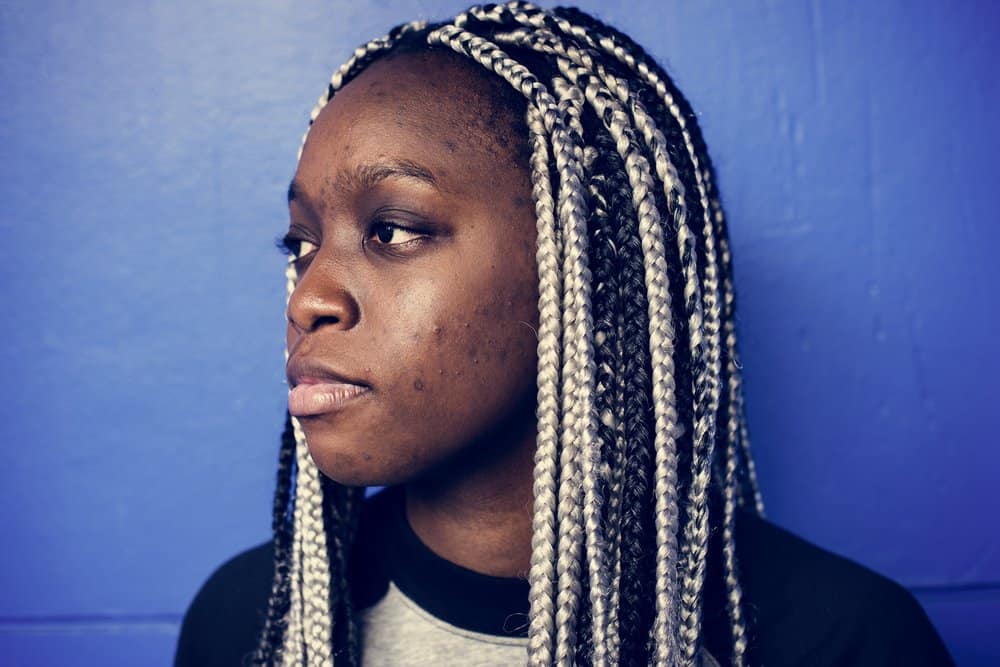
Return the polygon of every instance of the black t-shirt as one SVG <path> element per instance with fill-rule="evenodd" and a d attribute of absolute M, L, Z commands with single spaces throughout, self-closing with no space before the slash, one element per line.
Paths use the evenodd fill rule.
<path fill-rule="evenodd" d="M 737 512 L 736 535 L 749 637 L 748 664 L 769 666 L 878 665 L 936 666 L 954 665 L 941 640 L 919 603 L 902 586 L 853 562 L 819 548 L 751 513 Z M 492 577 L 473 572 L 437 556 L 419 541 L 405 518 L 401 489 L 387 489 L 366 501 L 352 562 L 352 584 L 356 608 L 363 609 L 377 602 L 387 591 L 389 580 L 425 611 L 461 629 L 503 636 L 524 636 L 527 632 L 528 585 L 525 580 Z M 175 658 L 175 667 L 241 665 L 254 648 L 262 627 L 273 571 L 271 542 L 245 551 L 221 566 L 201 588 L 185 615 Z M 719 559 L 710 557 L 705 583 L 703 636 L 706 648 L 723 664 L 730 654 L 730 629 Z"/>

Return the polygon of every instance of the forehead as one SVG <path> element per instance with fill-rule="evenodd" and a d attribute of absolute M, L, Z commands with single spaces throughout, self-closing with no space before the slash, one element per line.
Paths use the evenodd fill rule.
<path fill-rule="evenodd" d="M 476 64 L 463 62 L 456 57 L 434 52 L 403 55 L 375 62 L 339 91 L 325 107 L 311 128 L 299 167 L 300 174 L 315 167 L 328 174 L 333 162 L 341 165 L 386 159 L 424 164 L 437 176 L 448 179 L 481 178 L 488 174 L 527 170 L 517 146 L 528 143 L 521 126 L 520 110 L 512 108 L 497 88 L 508 85 L 498 79 L 492 82 L 478 73 Z"/>

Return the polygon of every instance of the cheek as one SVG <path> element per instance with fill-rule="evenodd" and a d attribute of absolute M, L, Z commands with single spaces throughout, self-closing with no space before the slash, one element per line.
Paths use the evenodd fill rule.
<path fill-rule="evenodd" d="M 537 284 L 532 239 L 522 244 L 522 239 L 488 239 L 473 247 L 486 249 L 477 257 L 466 246 L 460 260 L 443 267 L 432 279 L 410 281 L 368 296 L 367 371 L 379 383 L 370 410 L 347 430 L 310 433 L 310 445 L 323 455 L 322 469 L 335 479 L 368 484 L 402 484 L 435 468 L 456 453 L 468 449 L 497 427 L 515 439 L 534 429 L 534 406 L 537 368 Z"/>
<path fill-rule="evenodd" d="M 533 391 L 536 371 L 537 290 L 530 281 L 503 284 L 489 279 L 490 289 L 470 289 L 439 300 L 432 319 L 422 327 L 410 329 L 406 347 L 408 352 L 400 361 L 401 373 L 391 387 L 391 421 L 409 427 L 418 447 L 430 442 L 452 449 L 471 439 L 502 414 L 506 407 L 517 402 L 525 391 Z M 445 311 L 440 308 L 441 302 L 454 304 Z"/>

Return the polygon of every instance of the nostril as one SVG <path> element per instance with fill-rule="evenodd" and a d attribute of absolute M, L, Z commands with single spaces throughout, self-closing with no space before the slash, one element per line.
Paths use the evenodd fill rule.
<path fill-rule="evenodd" d="M 312 324 L 312 328 L 318 328 L 324 326 L 324 325 L 337 324 L 340 322 L 340 318 L 334 315 L 322 315 L 315 318 Z"/>

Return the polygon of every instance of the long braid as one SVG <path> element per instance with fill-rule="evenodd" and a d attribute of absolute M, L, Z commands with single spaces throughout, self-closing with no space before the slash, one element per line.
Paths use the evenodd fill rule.
<path fill-rule="evenodd" d="M 581 190 L 582 169 L 557 104 L 545 87 L 526 68 L 489 41 L 453 26 L 446 26 L 432 32 L 428 37 L 430 44 L 440 43 L 468 56 L 493 71 L 523 93 L 531 106 L 539 107 L 544 126 L 549 135 L 558 176 L 557 210 L 568 256 L 573 258 L 564 265 L 564 289 L 570 292 L 565 298 L 575 309 L 563 307 L 563 329 L 583 333 L 581 338 L 564 337 L 564 346 L 575 351 L 578 344 L 583 344 L 583 372 L 593 368 L 593 355 L 590 343 L 588 295 L 582 293 L 589 282 L 585 264 L 586 205 Z M 576 450 L 581 436 L 592 440 L 594 432 L 592 390 L 587 381 L 581 382 L 573 355 L 564 350 L 563 365 L 563 410 L 560 467 L 556 515 L 558 525 L 556 570 L 557 578 L 555 663 L 569 666 L 574 660 L 577 610 L 580 594 L 580 553 L 583 537 L 580 523 L 579 482 Z M 566 265 L 578 276 L 566 277 Z"/>
<path fill-rule="evenodd" d="M 673 361 L 667 345 L 672 345 L 673 333 L 671 324 L 656 317 L 655 313 L 670 312 L 670 302 L 659 217 L 651 192 L 653 184 L 645 158 L 638 152 L 626 116 L 594 78 L 587 75 L 584 94 L 599 116 L 604 119 L 619 152 L 623 156 L 633 193 L 633 202 L 638 213 L 640 234 L 643 238 L 644 259 L 650 303 L 650 322 L 654 393 L 658 387 L 664 392 L 653 405 L 661 407 L 657 417 L 656 444 L 657 526 L 657 615 L 654 632 L 658 657 L 669 662 L 673 649 L 674 600 L 672 571 L 676 566 L 676 500 L 672 504 L 669 499 L 676 496 L 675 429 L 677 415 L 673 400 Z"/>
<path fill-rule="evenodd" d="M 704 576 L 708 536 L 707 493 L 714 438 L 715 411 L 718 401 L 718 336 L 717 317 L 705 321 L 707 358 L 703 360 L 702 343 L 699 338 L 702 327 L 702 303 L 696 265 L 694 236 L 686 224 L 684 189 L 667 155 L 664 138 L 638 101 L 633 100 L 626 84 L 610 74 L 587 53 L 573 46 L 565 47 L 542 31 L 532 33 L 518 31 L 514 39 L 562 56 L 558 60 L 561 71 L 575 80 L 592 70 L 623 103 L 630 103 L 635 121 L 654 157 L 655 163 L 672 211 L 686 279 L 684 298 L 686 310 L 689 314 L 690 346 L 696 372 L 694 406 L 696 421 L 690 490 L 689 519 L 685 528 L 685 544 L 686 566 L 682 596 L 681 618 L 683 622 L 682 651 L 687 661 L 693 661 L 699 638 L 701 588 Z M 705 192 L 699 181 L 702 207 L 705 213 L 706 256 L 706 308 L 711 314 L 716 312 L 715 284 L 710 280 L 714 273 L 714 258 Z M 569 65 L 570 61 L 581 66 Z"/>
<path fill-rule="evenodd" d="M 350 527 L 349 513 L 351 509 L 348 497 L 349 489 L 323 476 L 321 480 L 324 503 L 323 501 L 324 522 L 328 526 L 329 542 L 328 558 L 330 573 L 329 601 L 333 635 L 332 642 L 334 660 L 340 655 L 347 655 L 349 664 L 358 665 L 357 656 L 353 655 L 349 635 L 356 630 L 356 624 L 350 613 L 350 598 L 347 577 L 348 553 L 347 542 L 347 532 Z"/>
<path fill-rule="evenodd" d="M 529 105 L 527 117 L 532 146 L 531 171 L 537 219 L 537 260 L 540 284 L 539 294 L 538 391 L 537 414 L 538 430 L 533 483 L 534 503 L 531 565 L 529 574 L 530 594 L 529 655 L 532 667 L 551 665 L 555 645 L 557 531 L 556 501 L 557 456 L 559 437 L 559 364 L 561 344 L 561 313 L 562 286 L 557 231 L 549 172 L 549 150 L 541 112 L 535 107 Z"/>
<path fill-rule="evenodd" d="M 598 433 L 601 444 L 601 465 L 608 469 L 603 479 L 606 498 L 602 520 L 607 532 L 609 572 L 610 577 L 607 616 L 607 632 L 608 652 L 613 658 L 620 650 L 618 611 L 620 605 L 622 464 L 624 453 L 621 425 L 624 398 L 618 373 L 623 363 L 619 329 L 622 317 L 622 299 L 614 232 L 608 218 L 607 179 L 605 174 L 597 170 L 599 153 L 593 146 L 588 146 L 585 156 L 585 167 L 588 177 L 589 206 L 591 211 L 590 240 L 594 284 L 593 299 L 596 374 L 595 379 L 596 404 L 600 418 Z"/>
<path fill-rule="evenodd" d="M 684 118 L 693 116 L 679 92 L 667 90 L 661 80 L 670 81 L 663 72 L 660 81 L 647 73 L 646 80 L 659 87 L 672 116 L 680 127 L 683 141 L 693 166 L 705 223 L 703 231 L 706 245 L 705 281 L 706 325 L 712 401 L 708 409 L 717 410 L 719 403 L 719 351 L 717 291 L 718 287 L 717 263 L 713 246 L 714 235 L 719 233 L 723 276 L 727 278 L 729 255 L 725 229 L 714 230 L 709 215 L 708 192 L 711 186 L 707 154 L 695 148 L 694 143 L 704 146 L 695 123 L 693 132 L 689 134 Z M 707 517 L 706 508 L 690 514 L 699 519 L 697 523 L 689 521 L 687 533 L 689 543 L 695 544 L 702 555 L 701 560 L 689 557 L 688 572 L 695 566 L 695 577 L 686 577 L 686 587 L 690 592 L 684 602 L 694 601 L 694 611 L 688 614 L 689 637 L 696 641 L 700 585 L 704 570 L 704 556 L 707 545 Z M 725 531 L 726 579 L 734 636 L 734 657 L 738 663 L 741 658 L 740 646 L 745 645 L 745 630 L 739 608 L 740 593 L 736 576 L 732 532 L 732 514 L 730 509 L 723 523 L 731 529 Z M 748 473 L 758 511 L 763 511 L 746 437 L 745 419 L 742 415 L 742 396 L 737 392 L 738 399 L 730 402 L 741 417 L 739 435 L 735 434 L 731 427 L 727 452 L 731 451 L 737 436 L 744 451 Z M 710 450 L 699 462 L 696 457 L 692 462 L 694 479 L 700 482 L 691 486 L 692 507 L 707 508 L 705 497 L 711 454 Z M 735 365 L 727 364 L 727 384 L 739 390 L 739 378 Z M 615 49 L 614 41 L 604 41 L 605 48 L 626 64 L 633 65 L 628 56 Z M 597 22 L 575 10 L 555 10 L 565 16 L 586 17 L 591 31 Z M 721 228 L 722 214 L 717 198 L 712 197 L 712 207 L 715 220 Z M 732 303 L 732 282 L 725 280 L 726 304 Z M 733 331 L 731 312 L 724 318 L 727 334 Z M 732 350 L 735 343 L 734 335 L 727 335 L 727 347 Z M 568 31 L 581 37 L 587 34 L 569 27 Z M 688 642 L 688 656 L 693 655 L 694 642 Z M 699 157 L 705 163 L 704 171 L 698 167 Z M 687 113 L 682 112 L 674 98 L 675 95 Z M 731 475 L 727 475 L 727 486 L 731 485 Z M 715 440 L 711 437 L 706 439 L 709 445 Z M 645 58 L 644 53 L 630 42 Z"/>
<path fill-rule="evenodd" d="M 600 436 L 594 412 L 582 415 L 588 421 L 583 426 L 580 470 L 584 492 L 582 513 L 583 525 L 586 537 L 586 561 L 588 574 L 589 622 L 592 641 L 587 658 L 590 664 L 604 666 L 608 658 L 609 605 L 611 584 L 609 574 L 609 558 L 603 512 L 606 483 L 602 465 L 604 441 Z M 583 313 L 576 332 L 582 342 L 591 346 L 582 353 L 567 349 L 567 354 L 581 355 L 589 365 L 581 368 L 581 387 L 586 386 L 588 401 L 592 400 L 596 373 L 596 361 L 593 346 L 594 328 L 590 289 L 592 277 L 587 260 L 588 240 L 585 229 L 583 234 L 574 239 L 583 252 L 573 258 L 567 252 L 567 263 L 580 264 L 578 279 L 580 286 L 579 300 Z M 582 146 L 583 130 L 580 118 L 584 100 L 580 91 L 557 76 L 553 81 L 553 86 L 564 110 L 569 127 L 578 137 L 575 151 L 581 164 L 585 162 Z"/>
<path fill-rule="evenodd" d="M 691 458 L 692 471 L 690 489 L 689 519 L 685 529 L 687 565 L 684 581 L 684 630 L 682 637 L 684 658 L 691 662 L 698 647 L 700 626 L 700 593 L 704 575 L 708 536 L 707 491 L 710 477 L 716 415 L 719 403 L 719 368 L 717 286 L 716 262 L 713 244 L 713 231 L 709 217 L 705 186 L 698 177 L 697 183 L 705 224 L 703 230 L 706 250 L 705 273 L 705 303 L 708 315 L 703 327 L 707 335 L 703 344 L 699 339 L 702 328 L 701 298 L 694 253 L 694 238 L 684 221 L 683 206 L 676 206 L 674 212 L 682 260 L 686 270 L 685 305 L 690 319 L 689 340 L 695 372 L 695 448 Z M 666 189 L 672 190 L 671 184 L 677 182 L 676 173 L 665 158 L 666 153 L 662 148 L 662 135 L 652 129 L 647 115 L 636 112 L 635 116 L 654 155 L 659 173 Z M 673 114 L 678 121 L 697 176 L 698 164 L 683 123 L 671 105 Z M 494 7 L 478 18 L 494 18 L 499 14 Z M 575 57 L 569 53 L 575 62 L 589 66 L 588 57 Z M 598 67 L 598 72 L 606 82 L 616 82 Z M 619 98 L 629 100 L 628 93 L 619 86 Z M 524 23 L 540 25 L 533 17 Z M 683 192 L 673 200 L 683 203 Z M 641 109 L 636 103 L 633 110 Z"/>
<path fill-rule="evenodd" d="M 622 548 L 621 583 L 619 622 L 621 638 L 620 663 L 626 665 L 644 665 L 650 660 L 647 639 L 651 630 L 654 612 L 653 598 L 645 592 L 655 575 L 654 561 L 647 556 L 654 551 L 652 468 L 654 454 L 653 445 L 652 373 L 648 345 L 648 305 L 644 287 L 642 254 L 631 196 L 621 159 L 610 136 L 598 134 L 594 140 L 603 162 L 607 163 L 607 193 L 618 254 L 623 308 L 621 383 L 628 400 L 624 403 L 623 432 L 625 447 L 622 498 L 621 539 Z"/>
<path fill-rule="evenodd" d="M 727 382 L 731 396 L 730 401 L 737 405 L 735 412 L 738 423 L 738 431 L 732 439 L 738 442 L 743 458 L 744 468 L 743 472 L 746 478 L 750 505 L 759 516 L 764 516 L 765 509 L 757 478 L 754 460 L 752 455 L 746 423 L 741 370 L 735 326 L 736 297 L 733 279 L 732 261 L 724 213 L 717 193 L 715 189 L 711 166 L 708 160 L 707 153 L 703 152 L 704 178 L 709 193 L 718 239 L 723 296 L 723 331 L 725 335 L 727 363 Z"/>
<path fill-rule="evenodd" d="M 597 114 L 605 119 L 605 123 L 615 139 L 618 150 L 624 156 L 641 221 L 646 220 L 647 259 L 651 248 L 653 256 L 646 263 L 663 262 L 662 243 L 656 234 L 659 230 L 659 222 L 655 205 L 651 201 L 651 180 L 645 160 L 635 149 L 635 139 L 630 136 L 631 131 L 623 112 L 596 79 L 578 69 L 562 67 L 563 73 L 578 81 L 582 75 L 587 78 L 587 83 L 583 86 L 587 99 L 594 107 Z M 669 659 L 672 642 L 672 633 L 668 628 L 673 611 L 668 607 L 673 597 L 671 592 L 673 576 L 661 570 L 657 575 L 658 597 L 658 622 L 657 647 L 663 659 Z M 657 464 L 661 472 L 658 476 L 661 492 L 668 484 L 671 490 L 676 488 L 676 473 L 672 465 L 664 466 L 665 457 L 660 447 L 661 457 Z M 667 556 L 662 544 L 669 544 L 674 538 L 674 530 L 664 531 L 662 524 L 657 532 L 661 540 L 658 562 L 659 569 L 666 570 L 675 560 Z M 660 502 L 657 516 L 663 518 L 665 511 L 677 511 L 675 507 L 664 508 Z M 654 276 L 654 286 L 657 278 L 665 278 L 665 269 L 661 265 L 659 274 Z M 669 356 L 665 354 L 665 362 L 660 368 L 673 366 Z M 664 285 L 663 294 L 669 298 L 669 294 Z M 672 424 L 667 433 L 673 436 Z M 663 429 L 658 429 L 658 434 L 664 433 Z M 669 313 L 669 300 L 666 309 Z"/>
<path fill-rule="evenodd" d="M 286 506 L 293 499 L 294 508 L 290 531 L 275 534 L 275 580 L 269 600 L 265 628 L 254 658 L 255 664 L 332 665 L 334 653 L 346 649 L 349 664 L 360 664 L 360 644 L 347 581 L 347 549 L 353 530 L 344 529 L 356 522 L 357 502 L 349 502 L 359 491 L 331 494 L 309 454 L 304 435 L 296 420 L 290 419 L 283 441 L 282 452 L 295 461 L 295 485 L 286 491 L 280 481 L 275 496 L 275 522 L 281 496 Z M 412 22 L 397 27 L 387 35 L 358 48 L 347 62 L 334 73 L 328 86 L 310 114 L 310 126 L 337 90 L 377 57 L 390 49 L 404 36 L 424 28 L 424 22 Z M 286 271 L 287 295 L 291 295 L 297 280 L 294 265 L 290 263 Z M 308 128 L 299 147 L 299 158 L 308 135 Z M 332 538 L 332 559 L 328 539 Z"/>
<path fill-rule="evenodd" d="M 654 87 L 675 119 L 681 124 L 685 147 L 700 167 L 697 177 L 704 185 L 715 222 L 720 258 L 719 268 L 723 283 L 723 301 L 730 306 L 728 315 L 723 315 L 723 324 L 733 324 L 734 298 L 731 257 L 723 212 L 713 181 L 711 164 L 700 129 L 690 105 L 661 66 L 627 35 L 574 8 L 558 8 L 553 12 L 565 20 L 555 23 L 589 44 L 597 44 L 604 51 L 632 69 L 641 79 Z M 743 464 L 751 487 L 756 511 L 762 515 L 763 508 L 748 439 L 743 437 L 740 446 L 744 456 Z M 735 360 L 732 374 L 727 373 L 741 388 L 740 367 L 735 350 L 735 332 L 730 358 Z M 744 407 L 739 405 L 741 426 L 745 430 Z M 592 34 L 599 35 L 598 41 L 591 38 Z"/>
<path fill-rule="evenodd" d="M 305 442 L 305 437 L 298 420 L 292 417 L 297 443 L 297 494 L 295 511 L 301 522 L 297 527 L 301 536 L 300 557 L 302 585 L 302 612 L 301 627 L 306 661 L 310 666 L 331 664 L 332 660 L 332 646 L 330 621 L 331 615 L 329 599 L 330 583 L 330 573 L 328 557 L 327 531 L 323 519 L 323 498 L 319 471 L 312 460 Z"/>
<path fill-rule="evenodd" d="M 292 471 L 294 462 L 295 442 L 290 416 L 286 415 L 286 421 L 279 452 L 279 464 L 276 489 L 274 496 L 272 521 L 274 570 L 271 591 L 265 616 L 265 623 L 253 659 L 256 664 L 265 664 L 274 660 L 275 647 L 279 646 L 283 630 L 283 621 L 289 604 L 290 582 L 290 556 L 292 533 L 289 517 L 289 509 L 292 487 Z"/>
<path fill-rule="evenodd" d="M 620 137 L 624 136 L 624 130 L 627 126 L 621 119 L 622 110 L 614 105 L 610 99 L 607 90 L 597 85 L 595 80 L 590 78 L 585 88 L 588 100 L 593 104 L 599 115 L 608 116 L 609 111 L 611 120 L 608 124 L 609 129 Z M 603 625 L 599 620 L 601 616 L 595 613 L 594 623 L 595 649 L 594 662 L 599 664 L 603 659 L 602 649 L 604 638 L 602 633 Z M 574 84 L 578 83 L 581 76 L 588 76 L 587 69 L 570 67 L 565 59 L 561 58 L 558 61 L 562 73 L 572 79 Z M 599 581 L 598 577 L 593 577 L 595 568 L 601 567 L 601 563 L 591 564 L 591 582 Z M 592 600 L 601 600 L 602 591 L 592 591 Z M 529 38 L 528 46 L 538 46 L 526 32 L 518 31 Z M 639 160 L 634 160 L 640 175 L 644 167 Z M 541 48 L 547 48 L 559 52 L 559 48 L 555 48 L 550 44 L 542 44 Z M 622 150 L 630 144 L 634 144 L 634 140 L 625 139 Z M 588 526 L 588 535 L 592 535 L 597 531 L 592 526 Z M 683 209 L 680 209 L 676 217 L 683 221 Z M 628 93 L 625 91 L 619 94 L 624 99 L 628 100 Z M 693 303 L 697 304 L 697 290 L 693 291 L 694 298 Z M 697 341 L 693 341 L 693 348 L 698 349 Z M 513 38 L 516 43 L 520 35 L 514 35 Z M 544 37 L 544 33 L 539 32 L 535 34 Z M 693 294 L 688 293 L 689 303 Z M 625 153 L 627 161 L 630 153 Z M 614 120 L 619 120 L 616 127 Z M 599 74 L 605 74 L 601 70 Z M 655 207 L 649 207 L 655 211 Z M 585 503 L 585 507 L 591 504 Z M 638 178 L 643 178 L 641 174 Z"/>
<path fill-rule="evenodd" d="M 715 229 L 718 238 L 723 299 L 723 332 L 725 336 L 725 380 L 728 388 L 726 421 L 727 435 L 724 462 L 723 501 L 723 563 L 727 608 L 730 618 L 733 643 L 731 657 L 732 664 L 736 667 L 744 665 L 748 642 L 746 624 L 742 609 L 742 587 L 740 583 L 735 542 L 735 516 L 740 455 L 742 449 L 746 473 L 749 480 L 754 507 L 759 516 L 763 516 L 764 509 L 749 448 L 743 401 L 741 377 L 735 329 L 735 298 L 728 238 L 721 206 L 714 192 L 711 170 L 706 158 L 703 162 L 706 183 L 716 224 Z"/>
<path fill-rule="evenodd" d="M 714 482 L 722 496 L 723 563 L 735 664 L 743 664 L 747 644 L 735 550 L 735 505 L 752 503 L 763 512 L 748 440 L 734 322 L 731 259 L 725 225 L 704 143 L 689 106 L 664 71 L 629 38 L 576 9 L 540 10 L 526 2 L 472 7 L 449 24 L 408 23 L 359 48 L 336 73 L 310 116 L 314 120 L 337 91 L 376 59 L 400 49 L 446 48 L 493 72 L 524 96 L 531 154 L 530 171 L 537 218 L 536 258 L 539 270 L 538 431 L 534 470 L 528 659 L 531 666 L 586 664 L 695 664 L 701 645 L 701 604 L 709 534 L 708 493 Z M 321 478 L 294 419 L 295 448 L 283 440 L 289 491 L 283 492 L 281 473 L 275 497 L 275 574 L 265 627 L 255 658 L 259 664 L 360 664 L 361 640 L 351 603 L 348 563 L 361 500 L 360 492 Z M 725 417 L 724 447 L 716 454 L 716 424 Z M 278 524 L 278 504 L 284 492 L 285 521 Z"/>

